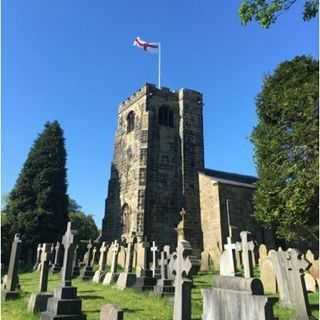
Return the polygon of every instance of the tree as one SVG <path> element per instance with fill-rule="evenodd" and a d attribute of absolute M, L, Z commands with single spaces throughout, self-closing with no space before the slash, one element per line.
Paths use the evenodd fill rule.
<path fill-rule="evenodd" d="M 64 232 L 68 218 L 68 202 L 66 176 L 66 154 L 64 142 L 63 131 L 57 121 L 45 124 L 44 130 L 35 141 L 29 153 L 14 187 L 12 191 L 10 192 L 5 210 L 10 228 L 9 232 L 12 238 L 14 233 L 20 233 L 22 237 L 24 245 L 28 248 L 34 248 L 37 243 L 44 242 L 54 242 L 58 240 Z"/>
<path fill-rule="evenodd" d="M 280 14 L 289 9 L 293 6 L 296 0 L 243 0 L 241 4 L 239 9 L 239 13 L 242 24 L 246 25 L 254 19 L 264 28 L 269 28 L 271 24 L 275 23 Z M 319 10 L 319 2 L 316 0 L 306 0 L 304 5 L 303 18 L 304 21 L 308 21 L 315 17 Z"/>
<path fill-rule="evenodd" d="M 306 240 L 316 240 L 318 236 L 318 226 L 319 222 L 318 211 L 319 202 L 318 169 L 319 155 L 318 148 L 319 138 L 318 133 L 319 121 L 318 62 L 309 57 L 301 56 L 280 64 L 272 74 L 265 77 L 262 89 L 256 100 L 258 119 L 258 125 L 253 131 L 251 138 L 255 149 L 255 158 L 259 179 L 254 201 L 255 202 L 256 218 L 267 227 L 273 229 L 278 237 L 288 242 Z"/>

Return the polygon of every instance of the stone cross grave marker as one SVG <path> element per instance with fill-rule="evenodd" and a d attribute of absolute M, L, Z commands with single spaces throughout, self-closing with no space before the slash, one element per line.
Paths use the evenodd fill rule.
<path fill-rule="evenodd" d="M 64 249 L 64 256 L 62 270 L 61 274 L 62 276 L 61 283 L 60 287 L 56 288 L 53 297 L 48 299 L 47 311 L 41 313 L 41 320 L 67 319 L 80 320 L 85 320 L 86 316 L 81 312 L 81 300 L 77 296 L 77 288 L 72 286 L 72 280 L 73 258 L 75 245 L 74 242 L 74 232 L 71 228 L 71 222 L 68 222 L 66 231 L 63 237 L 62 242 Z"/>
<path fill-rule="evenodd" d="M 47 300 L 54 295 L 48 292 L 47 291 L 48 281 L 49 267 L 49 263 L 51 252 L 51 243 L 44 243 L 41 248 L 41 254 L 40 273 L 39 292 L 31 295 L 29 301 L 28 306 L 28 310 L 33 313 L 46 311 L 47 306 Z"/>
<path fill-rule="evenodd" d="M 54 264 L 55 252 L 55 245 L 53 242 L 51 245 L 50 252 L 50 256 L 49 263 L 50 267 Z"/>
<path fill-rule="evenodd" d="M 95 263 L 96 257 L 97 248 L 95 247 L 94 246 L 93 251 L 91 263 L 91 267 L 94 267 Z"/>
<path fill-rule="evenodd" d="M 39 243 L 37 247 L 36 261 L 34 266 L 33 269 L 33 270 L 37 270 L 40 263 L 41 257 L 41 244 Z"/>
<path fill-rule="evenodd" d="M 220 257 L 220 275 L 231 276 L 235 276 L 235 269 L 236 271 L 235 263 L 234 250 L 236 249 L 236 245 L 235 244 L 231 242 L 231 238 L 227 236 L 227 244 L 223 245 L 225 250 Z"/>
<path fill-rule="evenodd" d="M 152 273 L 152 275 L 155 279 L 156 275 L 156 270 L 157 266 L 156 261 L 156 256 L 158 249 L 159 248 L 155 245 L 155 241 L 152 241 L 152 245 L 151 249 L 152 255 L 152 269 L 151 267 Z"/>
<path fill-rule="evenodd" d="M 241 241 L 242 257 L 242 261 L 244 272 L 244 278 L 251 278 L 253 274 L 253 268 L 251 254 L 252 250 L 251 250 L 254 246 L 253 241 L 248 241 L 248 236 L 249 232 L 247 231 L 243 231 L 241 232 L 240 233 Z"/>
<path fill-rule="evenodd" d="M 119 244 L 117 240 L 115 240 L 112 244 L 110 249 L 112 253 L 112 258 L 110 272 L 107 273 L 104 278 L 103 283 L 105 285 L 109 285 L 117 280 L 118 276 L 117 272 L 116 274 L 117 269 L 117 265 L 118 255 L 120 248 Z"/>
<path fill-rule="evenodd" d="M 55 256 L 54 263 L 51 270 L 52 270 L 53 274 L 54 273 L 60 272 L 61 268 L 61 251 L 62 249 L 60 243 L 57 241 L 55 248 Z"/>
<path fill-rule="evenodd" d="M 279 293 L 280 303 L 287 307 L 296 309 L 296 319 L 301 320 L 308 319 L 309 308 L 303 274 L 304 271 L 308 268 L 309 264 L 295 249 L 289 249 L 286 251 L 280 251 L 270 250 L 268 258 L 273 263 L 277 281 Z"/>
<path fill-rule="evenodd" d="M 91 261 L 93 261 L 93 256 L 92 258 L 93 252 L 92 250 L 93 246 L 92 240 L 89 240 L 88 244 L 87 245 L 87 249 L 85 263 L 84 269 L 82 270 L 80 278 L 83 280 L 91 280 L 94 274 Z"/>
<path fill-rule="evenodd" d="M 185 240 L 181 240 L 178 242 L 177 253 L 173 266 L 173 271 L 175 275 L 175 288 L 174 303 L 173 320 L 191 320 L 191 300 L 192 278 L 193 275 L 196 274 L 200 267 L 200 260 L 193 256 L 192 255 L 192 250 L 191 246 L 189 242 Z"/>
<path fill-rule="evenodd" d="M 20 256 L 21 246 L 22 241 L 20 240 L 20 236 L 19 234 L 15 234 L 11 249 L 8 271 L 6 280 L 2 293 L 2 300 L 7 301 L 5 300 L 13 299 L 17 298 L 19 296 L 18 287 L 18 265 Z"/>
<path fill-rule="evenodd" d="M 93 282 L 98 283 L 100 283 L 105 275 L 106 263 L 108 247 L 106 244 L 106 242 L 102 242 L 102 244 L 100 248 L 99 267 L 95 274 L 93 278 Z"/>

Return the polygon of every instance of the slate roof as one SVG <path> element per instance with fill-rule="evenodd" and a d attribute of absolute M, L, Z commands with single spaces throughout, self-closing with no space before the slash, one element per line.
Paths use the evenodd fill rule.
<path fill-rule="evenodd" d="M 204 168 L 206 169 L 201 170 L 200 172 L 204 174 L 213 178 L 231 181 L 240 183 L 249 184 L 255 184 L 255 183 L 258 179 L 257 177 L 246 175 L 221 171 L 208 169 Z"/>

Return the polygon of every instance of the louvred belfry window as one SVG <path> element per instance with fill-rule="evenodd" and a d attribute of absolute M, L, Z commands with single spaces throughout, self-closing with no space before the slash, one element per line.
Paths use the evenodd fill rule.
<path fill-rule="evenodd" d="M 135 113 L 132 111 L 130 111 L 127 117 L 127 133 L 128 133 L 134 130 L 135 124 Z"/>

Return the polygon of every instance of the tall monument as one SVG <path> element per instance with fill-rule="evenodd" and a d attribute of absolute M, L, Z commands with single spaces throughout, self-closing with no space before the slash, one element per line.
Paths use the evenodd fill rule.
<path fill-rule="evenodd" d="M 161 245 L 168 244 L 176 247 L 177 235 L 175 229 L 181 219 L 180 212 L 182 208 L 187 212 L 184 222 L 188 231 L 185 235 L 186 240 L 190 241 L 193 248 L 202 249 L 202 241 L 200 215 L 198 171 L 204 169 L 203 125 L 202 111 L 203 105 L 202 94 L 193 90 L 183 89 L 172 91 L 167 88 L 158 89 L 154 85 L 146 84 L 125 101 L 120 104 L 118 112 L 118 124 L 115 137 L 114 153 L 106 201 L 102 235 L 104 240 L 110 242 L 115 239 L 126 238 L 134 231 L 141 240 L 145 236 Z"/>

